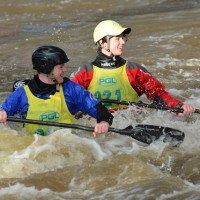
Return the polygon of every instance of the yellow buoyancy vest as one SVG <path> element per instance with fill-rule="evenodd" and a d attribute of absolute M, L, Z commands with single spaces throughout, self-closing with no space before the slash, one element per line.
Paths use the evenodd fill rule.
<path fill-rule="evenodd" d="M 38 98 L 32 94 L 32 93 L 27 85 L 25 85 L 24 88 L 28 99 L 29 107 L 27 113 L 27 119 L 41 120 L 44 121 L 50 121 L 62 123 L 69 123 L 71 124 L 75 122 L 75 118 L 74 117 L 69 111 L 65 101 L 62 85 L 59 86 L 59 92 L 57 92 L 53 95 L 52 96 L 51 94 L 49 99 L 44 99 Z M 44 125 L 26 124 L 25 123 L 24 127 L 27 132 L 31 134 L 35 134 L 46 135 L 58 129 L 61 129 L 58 127 L 52 127 Z"/>
<path fill-rule="evenodd" d="M 124 65 L 118 68 L 112 69 L 103 69 L 96 66 L 93 66 L 93 77 L 88 88 L 89 91 L 97 98 L 101 99 L 129 101 L 132 101 L 137 102 L 139 97 L 137 93 L 132 87 L 128 79 L 128 77 L 126 71 L 126 62 Z M 105 106 L 109 109 L 113 109 L 117 108 L 118 109 L 124 107 L 116 104 L 108 103 L 104 103 Z"/>

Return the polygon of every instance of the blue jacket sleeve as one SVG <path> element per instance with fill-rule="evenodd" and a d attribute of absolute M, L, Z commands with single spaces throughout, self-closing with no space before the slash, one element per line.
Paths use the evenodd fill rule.
<path fill-rule="evenodd" d="M 97 99 L 93 97 L 93 96 L 90 92 L 86 90 L 80 85 L 69 80 L 68 82 L 63 83 L 63 90 L 67 106 L 68 106 L 69 111 L 73 114 L 77 113 L 78 111 L 82 111 L 95 118 L 97 118 L 97 109 L 94 107 L 101 101 Z"/>
<path fill-rule="evenodd" d="M 20 87 L 8 96 L 3 103 L 2 102 L 1 108 L 6 111 L 8 116 L 12 116 L 16 114 L 20 114 L 18 115 L 22 116 L 27 112 L 28 108 L 28 100 L 25 92 L 23 87 Z"/>

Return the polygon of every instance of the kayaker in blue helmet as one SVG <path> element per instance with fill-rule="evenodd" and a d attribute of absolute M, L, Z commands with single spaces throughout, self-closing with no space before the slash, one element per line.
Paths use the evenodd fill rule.
<path fill-rule="evenodd" d="M 7 120 L 7 116 L 13 116 L 17 114 L 23 118 L 47 121 L 53 121 L 61 123 L 74 123 L 76 120 L 74 116 L 79 110 L 86 113 L 97 120 L 93 135 L 95 136 L 101 133 L 107 133 L 109 127 L 112 123 L 113 116 L 108 110 L 108 109 L 101 104 L 100 100 L 95 99 L 92 94 L 79 85 L 73 82 L 66 77 L 64 75 L 67 70 L 65 65 L 69 60 L 65 52 L 57 46 L 41 46 L 35 50 L 32 55 L 32 61 L 33 67 L 38 73 L 25 85 L 19 88 L 9 95 L 1 106 L 0 117 L 0 122 L 5 124 Z M 31 134 L 36 134 L 45 135 L 52 132 L 53 127 L 28 124 L 24 124 L 24 127 L 27 132 Z"/>

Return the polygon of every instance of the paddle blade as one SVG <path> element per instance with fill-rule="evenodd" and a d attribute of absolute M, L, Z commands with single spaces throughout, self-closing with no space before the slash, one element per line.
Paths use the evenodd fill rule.
<path fill-rule="evenodd" d="M 152 139 L 150 134 L 148 134 L 142 130 L 137 128 L 134 128 L 134 127 L 130 125 L 131 126 L 129 126 L 124 129 L 118 129 L 110 128 L 109 130 L 120 134 L 123 135 L 129 136 L 136 140 L 138 140 L 138 141 L 143 143 L 148 144 L 152 143 Z"/>
<path fill-rule="evenodd" d="M 168 142 L 174 146 L 176 146 L 183 142 L 185 137 L 185 135 L 182 131 L 175 129 L 167 127 L 158 126 L 150 125 L 146 125 L 142 124 L 140 125 L 136 125 L 136 129 L 138 129 L 141 135 L 145 135 L 146 138 L 147 134 L 151 139 L 152 140 L 151 142 L 158 140 L 161 138 L 163 138 L 163 142 Z"/>
<path fill-rule="evenodd" d="M 164 143 L 168 142 L 174 146 L 178 146 L 179 144 L 183 142 L 185 135 L 184 133 L 176 129 L 171 128 L 167 127 L 140 124 L 141 125 L 136 125 L 135 127 L 129 126 L 124 129 L 116 129 L 110 128 L 110 131 L 116 132 L 122 135 L 126 135 L 131 137 L 140 142 L 147 143 L 145 144 L 150 144 L 153 142 L 162 138 Z"/>

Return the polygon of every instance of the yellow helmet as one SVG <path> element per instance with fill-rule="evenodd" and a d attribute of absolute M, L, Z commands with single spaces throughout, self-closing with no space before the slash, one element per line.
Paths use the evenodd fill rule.
<path fill-rule="evenodd" d="M 115 36 L 119 35 L 123 33 L 125 34 L 129 34 L 131 32 L 131 28 L 127 28 L 123 27 L 118 23 L 112 20 L 105 20 L 101 22 L 96 26 L 94 30 L 93 37 L 95 44 L 104 37 L 107 36 Z"/>

